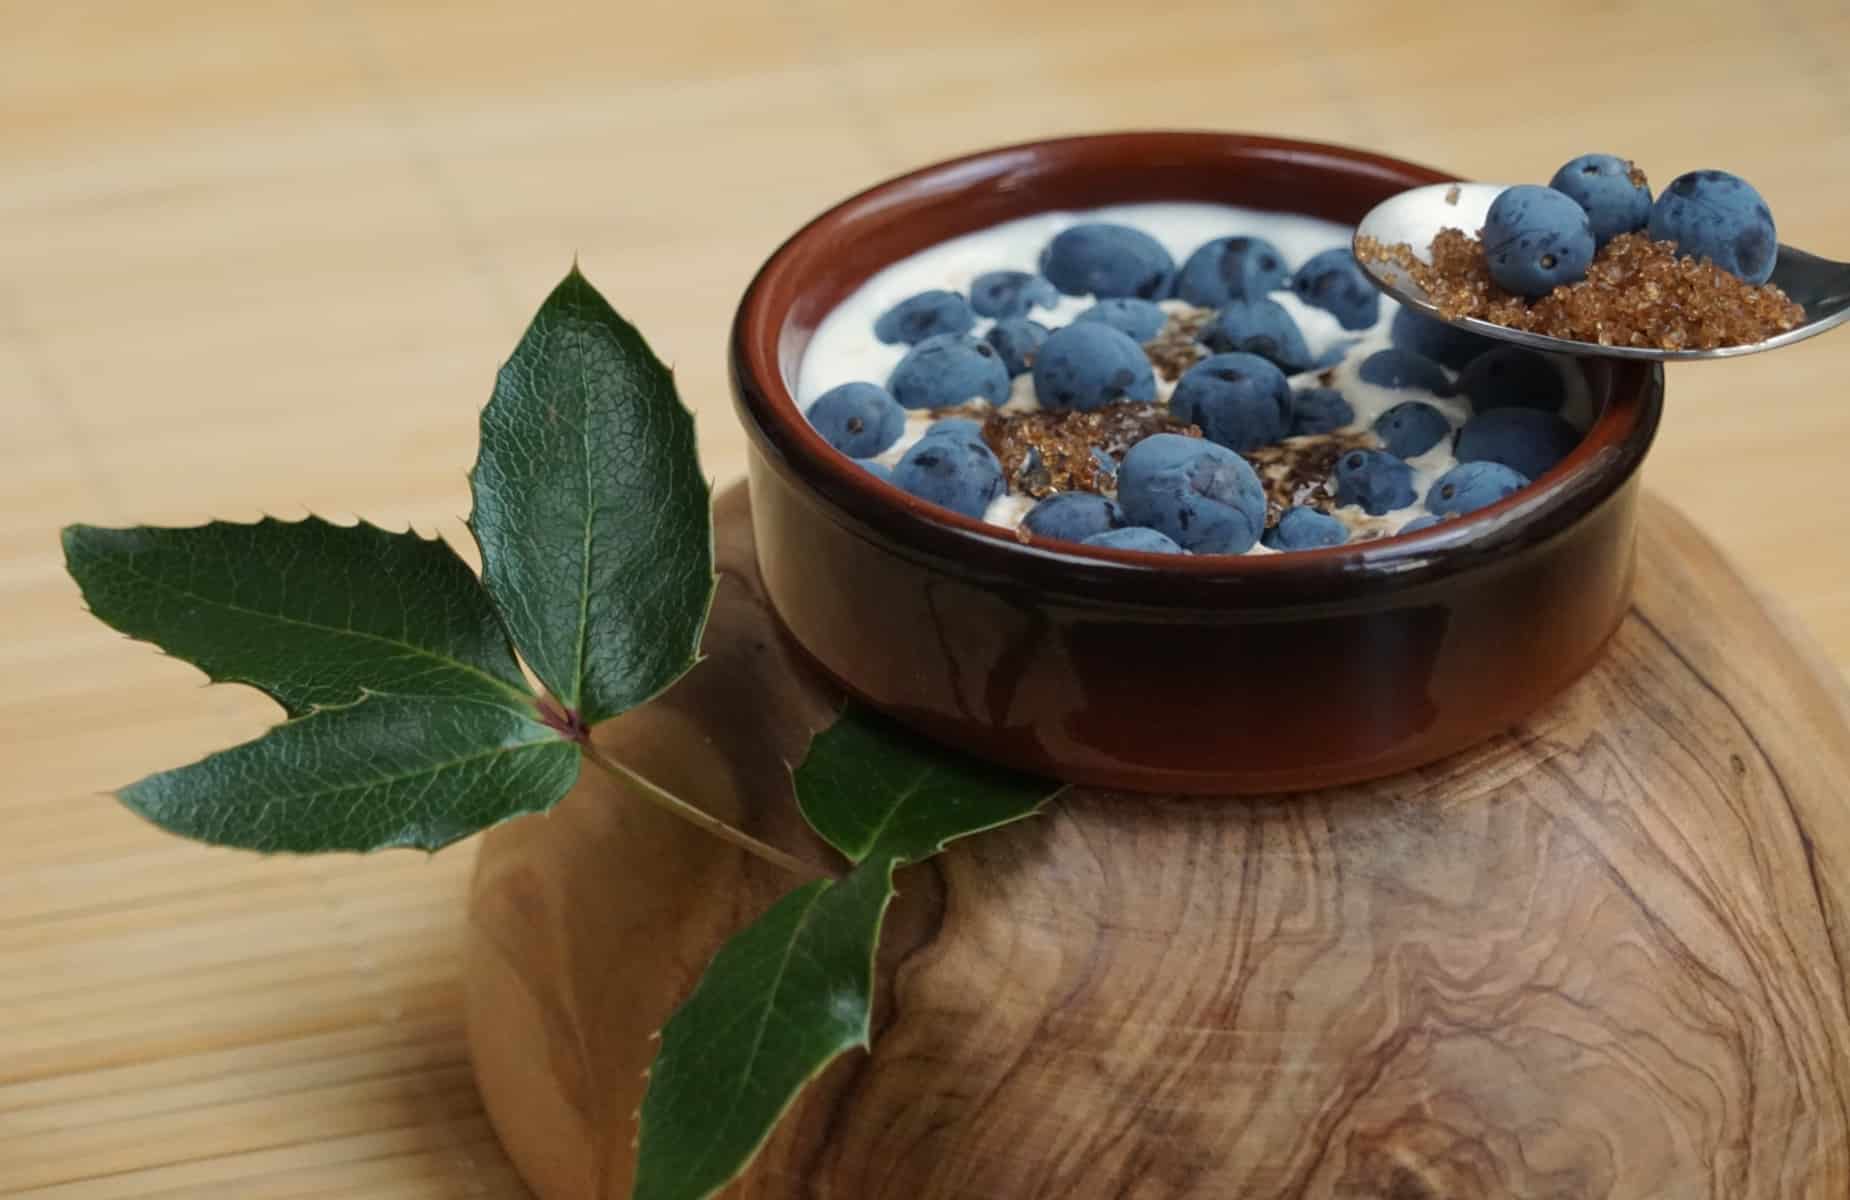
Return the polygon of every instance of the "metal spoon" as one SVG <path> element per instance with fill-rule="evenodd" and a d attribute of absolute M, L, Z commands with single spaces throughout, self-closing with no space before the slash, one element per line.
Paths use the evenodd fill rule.
<path fill-rule="evenodd" d="M 1780 244 L 1771 280 L 1804 309 L 1806 321 L 1796 328 L 1756 343 L 1708 349 L 1663 349 L 1603 345 L 1517 330 L 1471 317 L 1445 321 L 1423 288 L 1400 267 L 1389 262 L 1360 262 L 1362 268 L 1382 290 L 1401 303 L 1428 316 L 1474 333 L 1554 353 L 1664 361 L 1702 360 L 1738 356 L 1780 348 L 1814 336 L 1850 320 L 1850 264 L 1835 262 Z M 1475 234 L 1483 225 L 1491 203 L 1506 185 L 1464 182 L 1415 188 L 1395 195 L 1372 209 L 1357 227 L 1356 238 L 1367 237 L 1387 246 L 1405 243 L 1424 261 L 1434 235 L 1447 226 Z"/>

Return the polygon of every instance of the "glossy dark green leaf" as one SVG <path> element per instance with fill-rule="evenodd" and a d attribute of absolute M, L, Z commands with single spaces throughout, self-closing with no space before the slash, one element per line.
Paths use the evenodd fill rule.
<path fill-rule="evenodd" d="M 664 1027 L 640 1117 L 639 1152 L 633 1200 L 691 1200 L 711 1196 L 743 1170 L 806 1083 L 844 1051 L 869 1045 L 874 953 L 880 922 L 892 894 L 886 867 L 858 869 L 842 882 L 819 881 L 794 891 L 720 949 L 693 994 Z"/>
<path fill-rule="evenodd" d="M 865 709 L 854 707 L 813 741 L 805 760 L 794 774 L 799 805 L 808 824 L 853 862 L 889 857 L 909 863 L 927 857 L 953 839 L 1004 824 L 1033 812 L 1054 790 L 1046 780 L 987 765 L 934 744 Z"/>
<path fill-rule="evenodd" d="M 817 830 L 858 864 L 844 880 L 812 883 L 791 894 L 721 948 L 690 998 L 666 1025 L 641 1112 L 635 1200 L 705 1200 L 742 1172 L 805 1085 L 842 1053 L 868 1044 L 873 995 L 873 961 L 896 867 L 928 857 L 954 839 L 1027 816 L 1060 788 L 1058 784 L 989 767 L 916 738 L 866 710 L 853 708 L 815 740 L 794 776 L 800 807 Z"/>
<path fill-rule="evenodd" d="M 479 457 L 472 475 L 474 507 L 470 523 L 483 553 L 485 581 L 523 658 L 553 694 L 588 725 L 625 711 L 665 689 L 694 663 L 714 585 L 709 487 L 698 469 L 692 417 L 676 396 L 671 374 L 636 331 L 574 270 L 547 299 L 497 380 L 493 396 L 482 415 Z"/>
<path fill-rule="evenodd" d="M 215 680 L 247 683 L 266 691 L 295 716 L 320 706 L 350 704 L 368 690 L 430 696 L 498 698 L 505 704 L 531 709 L 531 698 L 489 597 L 469 568 L 445 542 L 408 533 L 392 533 L 367 525 L 341 526 L 313 518 L 297 522 L 219 523 L 185 529 L 69 527 L 62 534 L 66 563 L 95 615 L 113 627 L 199 667 Z"/>
<path fill-rule="evenodd" d="M 260 738 L 186 766 L 146 778 L 119 793 L 124 803 L 166 830 L 202 841 L 268 852 L 362 851 L 390 847 L 438 848 L 511 817 L 551 807 L 575 781 L 579 768 L 579 750 L 552 730 L 500 703 L 474 699 L 417 697 L 375 694 L 347 706 L 322 709 L 274 728 Z"/>

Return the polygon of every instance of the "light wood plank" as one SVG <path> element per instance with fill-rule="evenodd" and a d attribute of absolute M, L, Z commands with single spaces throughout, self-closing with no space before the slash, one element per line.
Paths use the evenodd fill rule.
<path fill-rule="evenodd" d="M 276 863 L 174 843 L 116 807 L 108 789 L 261 732 L 278 714 L 248 689 L 203 687 L 198 672 L 117 637 L 86 616 L 57 552 L 60 525 L 323 513 L 442 532 L 470 554 L 461 525 L 478 408 L 528 313 L 575 256 L 675 364 L 716 478 L 736 476 L 744 450 L 727 395 L 723 341 L 736 297 L 765 253 L 811 213 L 875 179 L 941 155 L 1046 134 L 1147 124 L 1251 128 L 1367 144 L 1481 177 L 1533 178 L 1587 148 L 1633 152 L 1660 181 L 1690 166 L 1727 165 L 1761 184 L 1790 240 L 1850 258 L 1839 202 L 1850 186 L 1850 8 L 1830 0 L 1780 0 L 1745 20 L 1740 5 L 1573 2 L 1538 26 L 1534 5 L 1380 4 L 1349 0 L 1306 6 L 937 3 L 925 9 L 810 0 L 760 7 L 709 0 L 450 2 L 78 0 L 6 7 L 0 90 L 0 744 L 9 782 L 0 807 L 0 1194 L 48 1197 L 522 1197 L 460 1078 L 455 947 L 470 853 Z M 1836 481 L 1850 432 L 1850 337 L 1754 361 L 1672 371 L 1670 409 L 1648 476 L 1809 627 L 1830 663 L 1850 667 L 1850 563 Z M 399 1127 L 356 1131 L 361 1111 Z"/>

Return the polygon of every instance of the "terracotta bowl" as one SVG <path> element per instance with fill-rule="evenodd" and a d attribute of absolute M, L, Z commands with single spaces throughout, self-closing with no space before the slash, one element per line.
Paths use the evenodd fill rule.
<path fill-rule="evenodd" d="M 1449 754 L 1512 725 L 1586 671 L 1629 605 L 1639 471 L 1662 412 L 1663 374 L 1652 365 L 1586 360 L 1597 416 L 1581 446 L 1528 490 L 1464 519 L 1406 537 L 1275 556 L 1185 558 L 1021 544 L 1010 532 L 918 500 L 856 468 L 810 428 L 792 399 L 799 360 L 825 314 L 880 268 L 951 237 L 1042 211 L 1160 200 L 1204 201 L 1299 213 L 1350 224 L 1394 191 L 1448 179 L 1434 170 L 1346 148 L 1229 133 L 1133 133 L 1054 140 L 980 153 L 907 174 L 851 198 L 811 221 L 773 254 L 747 290 L 734 321 L 731 356 L 736 403 L 750 440 L 749 474 L 755 535 L 768 599 L 796 644 L 850 693 L 932 737 L 997 761 L 1090 786 L 1168 793 L 1252 793 L 1315 788 L 1386 775 Z"/>

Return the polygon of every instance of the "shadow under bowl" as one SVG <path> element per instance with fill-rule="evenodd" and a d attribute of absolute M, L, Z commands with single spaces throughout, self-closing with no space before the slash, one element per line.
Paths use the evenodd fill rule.
<path fill-rule="evenodd" d="M 1023 544 L 1011 532 L 924 502 L 878 480 L 835 451 L 805 421 L 792 398 L 800 357 L 823 317 L 880 269 L 950 238 L 1041 212 L 1156 201 L 1204 202 L 1296 213 L 1351 225 L 1389 194 L 1450 178 L 1430 169 L 1344 147 L 1227 133 L 1149 132 L 1066 138 L 988 151 L 925 168 L 864 191 L 815 218 L 774 253 L 746 291 L 732 327 L 731 364 L 736 406 L 748 434 L 753 525 L 768 599 L 796 644 L 849 693 L 932 738 L 1010 766 L 1090 786 L 1163 793 L 1259 793 L 1317 788 L 1391 774 L 1447 755 L 1510 727 L 1591 666 L 1630 603 L 1639 471 L 1662 413 L 1663 372 L 1652 364 L 1582 359 L 1597 416 L 1578 448 L 1532 486 L 1496 505 L 1415 535 L 1282 555 L 1182 557 Z"/>

